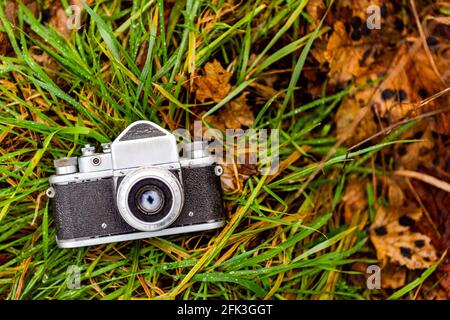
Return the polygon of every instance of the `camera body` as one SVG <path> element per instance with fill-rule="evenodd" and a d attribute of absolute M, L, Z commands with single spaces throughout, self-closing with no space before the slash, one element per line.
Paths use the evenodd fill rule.
<path fill-rule="evenodd" d="M 88 144 L 83 148 L 81 157 L 64 158 L 55 160 L 56 175 L 49 177 L 50 187 L 46 194 L 53 199 L 53 214 L 56 222 L 58 247 L 70 248 L 129 240 L 207 230 L 222 227 L 225 223 L 220 182 L 220 175 L 223 170 L 209 153 L 206 144 L 198 141 L 182 145 L 183 157 L 179 157 L 179 152 L 174 134 L 149 121 L 138 121 L 128 126 L 112 143 L 102 144 L 103 152 L 95 154 L 95 149 Z"/>

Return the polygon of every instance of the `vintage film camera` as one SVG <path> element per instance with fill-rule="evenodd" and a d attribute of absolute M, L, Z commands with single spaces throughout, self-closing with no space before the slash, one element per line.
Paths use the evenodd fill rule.
<path fill-rule="evenodd" d="M 53 212 L 57 229 L 57 243 L 60 248 L 70 248 L 114 242 L 208 230 L 222 227 L 225 223 L 220 182 L 221 167 L 216 162 L 216 158 L 210 155 L 204 142 L 200 141 L 183 144 L 184 155 L 180 158 L 175 136 L 166 130 L 149 121 L 137 121 L 125 129 L 114 142 L 102 145 L 103 153 L 95 153 L 95 148 L 87 144 L 82 150 L 82 156 L 55 160 L 56 175 L 49 177 L 50 187 L 46 194 L 53 199 Z"/>

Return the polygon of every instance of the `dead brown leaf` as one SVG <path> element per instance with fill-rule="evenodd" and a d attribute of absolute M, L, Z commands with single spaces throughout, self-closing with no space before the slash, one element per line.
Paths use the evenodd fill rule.
<path fill-rule="evenodd" d="M 317 26 L 326 11 L 326 7 L 324 1 L 322 0 L 309 0 L 306 6 L 306 11 Z M 312 29 L 315 26 L 311 26 Z"/>
<path fill-rule="evenodd" d="M 50 18 L 48 22 L 51 25 L 65 38 L 70 38 L 72 34 L 78 26 L 71 26 L 72 22 L 63 7 L 60 1 L 53 1 L 49 6 L 49 10 Z M 71 0 L 70 4 L 79 8 L 79 12 L 73 12 L 73 14 L 81 14 L 83 9 L 83 5 L 81 0 Z M 85 0 L 84 2 L 88 5 L 92 4 L 94 0 Z"/>
<path fill-rule="evenodd" d="M 351 146 L 371 136 L 376 133 L 377 127 L 373 114 L 370 110 L 364 117 L 349 136 L 349 131 L 353 123 L 359 114 L 360 110 L 368 104 L 364 96 L 367 95 L 367 90 L 365 91 L 359 92 L 354 95 L 350 95 L 344 98 L 336 113 L 336 120 L 337 138 L 340 139 L 346 138 L 345 144 Z"/>
<path fill-rule="evenodd" d="M 203 75 L 194 79 L 194 83 L 195 95 L 198 100 L 203 103 L 211 100 L 217 103 L 228 95 L 232 88 L 230 81 L 232 74 L 225 70 L 217 60 L 206 64 L 203 71 Z M 254 121 L 254 115 L 247 103 L 247 98 L 248 92 L 245 92 L 223 106 L 214 114 L 206 118 L 206 121 L 224 133 L 227 129 L 246 129 L 252 126 Z M 225 192 L 236 192 L 241 190 L 244 182 L 252 175 L 257 174 L 257 169 L 255 165 L 249 164 L 233 164 L 228 163 L 222 164 L 224 171 L 221 177 L 222 185 Z"/>
<path fill-rule="evenodd" d="M 194 80 L 195 94 L 197 99 L 203 103 L 211 100 L 217 103 L 227 96 L 231 89 L 231 86 L 229 82 L 231 78 L 231 73 L 225 70 L 220 63 L 216 59 L 212 62 L 205 63 L 204 71 L 204 75 L 199 77 Z"/>
<path fill-rule="evenodd" d="M 380 205 L 376 205 L 376 214 L 375 219 L 370 229 L 370 238 L 377 252 L 378 260 L 384 265 L 388 262 L 397 263 L 410 269 L 422 269 L 430 267 L 437 259 L 436 251 L 434 247 L 430 242 L 430 238 L 420 233 L 412 232 L 410 228 L 413 225 L 421 218 L 422 214 L 420 210 L 416 209 L 396 208 L 392 207 L 386 208 Z"/>
<path fill-rule="evenodd" d="M 423 106 L 419 103 L 446 88 L 442 86 L 434 71 L 427 55 L 424 49 L 420 47 L 420 39 L 412 38 L 410 43 L 401 46 L 393 60 L 386 79 L 381 83 L 371 103 L 375 106 L 380 116 L 387 119 L 391 122 L 396 122 L 407 117 L 411 117 L 441 107 L 449 106 L 450 101 L 450 95 L 447 95 L 435 101 L 432 101 Z M 446 81 L 450 81 L 450 52 L 446 46 L 442 45 L 440 49 L 436 48 L 436 52 L 442 52 L 440 58 L 435 57 L 437 66 Z M 444 118 L 436 126 L 437 131 L 444 133 L 450 132 L 450 126 Z M 388 96 L 385 95 L 390 92 Z"/>
<path fill-rule="evenodd" d="M 326 61 L 328 61 L 330 70 L 328 75 L 330 79 L 330 84 L 335 84 L 346 83 L 354 77 L 359 76 L 364 69 L 360 65 L 360 60 L 362 59 L 364 51 L 363 47 L 359 46 L 354 46 L 346 31 L 344 23 L 341 21 L 337 21 L 334 25 L 334 31 L 329 40 L 324 55 Z"/>
<path fill-rule="evenodd" d="M 348 7 L 352 9 L 354 13 L 365 13 L 368 7 L 372 5 L 382 6 L 381 5 L 382 0 L 341 0 L 340 2 L 339 0 L 339 5 L 343 7 Z"/>
<path fill-rule="evenodd" d="M 356 179 L 352 179 L 346 186 L 345 193 L 342 199 L 344 206 L 344 216 L 346 224 L 350 224 L 351 220 L 355 215 L 359 215 L 366 209 L 367 205 L 367 201 L 364 188 L 365 184 L 360 181 Z"/>
<path fill-rule="evenodd" d="M 5 3 L 4 12 L 5 10 L 5 15 L 11 23 L 17 25 L 18 20 L 17 15 L 17 11 L 19 7 L 18 2 L 19 1 L 15 1 L 9 0 Z M 34 16 L 37 16 L 38 10 L 38 5 L 37 1 L 33 0 L 22 0 L 22 2 L 30 11 Z"/>
<path fill-rule="evenodd" d="M 56 60 L 49 54 L 37 46 L 32 46 L 29 50 L 31 57 L 42 67 L 52 80 L 54 80 L 57 85 L 63 88 L 66 84 L 65 80 L 58 76 L 58 74 L 62 69 Z"/>
<path fill-rule="evenodd" d="M 403 267 L 397 265 L 391 264 L 387 264 L 382 270 L 381 283 L 381 287 L 385 289 L 397 289 L 404 286 L 406 281 L 406 269 Z"/>
<path fill-rule="evenodd" d="M 405 201 L 405 197 L 404 193 L 398 183 L 393 179 L 386 177 L 384 177 L 384 181 L 385 181 L 388 187 L 388 196 L 389 204 L 394 207 L 402 207 Z"/>
<path fill-rule="evenodd" d="M 17 13 L 18 5 L 15 1 L 9 0 L 5 3 L 5 9 L 4 7 L 5 15 L 11 23 L 15 24 L 17 19 Z"/>
<path fill-rule="evenodd" d="M 435 142 L 432 136 L 432 131 L 428 128 L 422 134 L 420 131 L 415 134 L 416 135 L 410 138 L 416 138 L 424 140 L 413 143 L 405 145 L 399 147 L 400 155 L 400 162 L 401 168 L 415 171 L 423 164 L 432 164 L 434 160 L 435 156 L 434 154 Z"/>
<path fill-rule="evenodd" d="M 450 297 L 444 290 L 440 288 L 435 286 L 435 282 L 434 281 L 430 283 L 430 282 L 426 281 L 422 286 L 423 289 L 421 290 L 422 298 L 425 300 L 448 300 Z"/>
<path fill-rule="evenodd" d="M 51 69 L 55 69 L 58 66 L 55 60 L 46 52 L 37 46 L 33 46 L 29 49 L 31 57 L 40 65 L 45 68 Z"/>
<path fill-rule="evenodd" d="M 221 177 L 221 181 L 222 189 L 227 193 L 235 193 L 241 191 L 244 183 L 249 177 L 258 173 L 258 171 L 255 165 L 243 164 L 236 165 L 230 164 L 222 164 L 224 171 Z"/>
<path fill-rule="evenodd" d="M 195 94 L 197 99 L 202 102 L 212 100 L 217 103 L 227 96 L 231 89 L 230 81 L 232 74 L 226 71 L 217 60 L 215 60 L 206 64 L 204 68 L 204 75 L 199 77 L 194 80 Z M 254 116 L 250 108 L 247 103 L 247 97 L 248 93 L 244 92 L 240 96 L 224 105 L 216 114 L 209 116 L 206 120 L 222 131 L 229 129 L 238 129 L 251 127 L 254 120 Z"/>
<path fill-rule="evenodd" d="M 253 125 L 254 117 L 252 112 L 250 108 L 247 104 L 246 97 L 248 93 L 244 93 L 237 98 L 227 104 L 218 111 L 217 114 L 209 117 L 206 120 L 222 131 L 224 131 L 227 129 L 235 129 L 248 128 Z"/>
<path fill-rule="evenodd" d="M 62 6 L 53 6 L 51 9 L 51 17 L 49 21 L 49 24 L 53 26 L 60 34 L 66 38 L 70 38 L 72 31 L 68 26 L 68 18 L 64 9 Z"/>

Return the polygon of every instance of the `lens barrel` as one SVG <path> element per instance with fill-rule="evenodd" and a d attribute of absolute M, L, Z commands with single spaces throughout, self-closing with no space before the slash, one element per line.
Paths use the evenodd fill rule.
<path fill-rule="evenodd" d="M 142 231 L 154 231 L 163 229 L 171 225 L 179 215 L 183 206 L 184 196 L 183 188 L 179 178 L 175 174 L 170 171 L 155 167 L 147 167 L 138 169 L 127 174 L 120 183 L 118 187 L 116 200 L 118 210 L 123 219 L 131 226 L 136 229 Z"/>

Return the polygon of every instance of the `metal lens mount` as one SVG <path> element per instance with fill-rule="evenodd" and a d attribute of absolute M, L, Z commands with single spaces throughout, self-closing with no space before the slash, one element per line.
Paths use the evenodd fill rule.
<path fill-rule="evenodd" d="M 163 229 L 171 225 L 178 217 L 181 211 L 184 200 L 184 195 L 183 188 L 180 182 L 174 174 L 167 170 L 155 167 L 144 167 L 131 172 L 125 176 L 118 188 L 116 198 L 118 211 L 122 217 L 129 225 L 138 230 L 143 231 L 154 231 Z M 155 212 L 152 214 L 140 214 L 139 203 L 136 203 L 140 196 L 143 190 L 151 190 L 156 186 L 164 193 L 164 203 L 161 209 L 164 212 Z"/>

